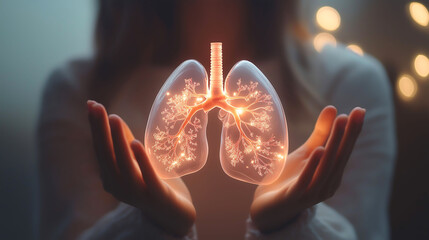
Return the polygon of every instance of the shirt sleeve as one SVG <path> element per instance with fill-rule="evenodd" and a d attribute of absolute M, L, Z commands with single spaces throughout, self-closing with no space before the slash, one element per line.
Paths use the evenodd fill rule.
<path fill-rule="evenodd" d="M 69 65 L 56 71 L 49 78 L 44 91 L 37 132 L 38 152 L 41 197 L 40 212 L 40 239 L 75 239 L 82 234 L 82 239 L 135 239 L 139 236 L 143 239 L 174 239 L 161 231 L 142 216 L 139 210 L 131 206 L 120 203 L 113 197 L 103 190 L 91 136 L 86 103 L 87 97 L 85 85 L 82 81 L 79 67 Z M 195 233 L 194 227 L 185 239 L 194 239 Z M 158 236 L 154 238 L 146 236 Z"/>
<path fill-rule="evenodd" d="M 187 235 L 179 238 L 167 234 L 153 224 L 141 214 L 140 210 L 134 207 L 124 203 L 120 203 L 116 209 L 106 214 L 100 219 L 90 228 L 85 231 L 79 238 L 79 240 L 99 240 L 110 239 L 114 240 L 125 239 L 149 239 L 172 240 L 192 240 L 197 239 L 195 224 Z"/>
<path fill-rule="evenodd" d="M 344 74 L 339 74 L 336 78 L 341 79 L 332 93 L 330 100 L 333 105 L 337 107 L 339 113 L 349 113 L 354 107 L 359 106 L 366 109 L 366 114 L 362 130 L 345 170 L 341 185 L 335 195 L 325 202 L 335 209 L 353 224 L 359 239 L 389 239 L 388 208 L 391 185 L 396 155 L 396 139 L 393 102 L 391 89 L 385 70 L 377 60 L 368 57 L 357 64 L 350 64 Z"/>
<path fill-rule="evenodd" d="M 388 204 L 392 174 L 395 158 L 396 137 L 395 139 L 393 104 L 390 87 L 387 76 L 379 63 L 371 58 L 358 59 L 357 55 L 343 62 L 343 67 L 332 76 L 332 81 L 326 98 L 329 103 L 337 107 L 339 113 L 348 113 L 355 107 L 359 106 L 366 109 L 364 125 L 344 173 L 341 185 L 333 197 L 324 202 L 310 208 L 303 212 L 297 219 L 280 230 L 269 234 L 262 234 L 253 225 L 250 218 L 248 219 L 246 239 L 265 239 L 269 240 L 280 239 L 389 239 L 388 214 Z"/>
<path fill-rule="evenodd" d="M 320 203 L 307 209 L 299 215 L 299 217 L 280 230 L 267 234 L 263 234 L 255 227 L 250 218 L 248 218 L 246 226 L 247 226 L 247 231 L 245 237 L 246 240 L 288 240 L 286 239 L 295 240 L 320 240 L 324 239 L 337 240 L 352 240 L 357 239 L 354 229 L 348 220 L 324 203 Z"/>

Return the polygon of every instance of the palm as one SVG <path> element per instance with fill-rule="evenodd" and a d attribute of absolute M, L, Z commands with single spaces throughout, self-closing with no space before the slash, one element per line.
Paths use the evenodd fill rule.
<path fill-rule="evenodd" d="M 284 170 L 277 181 L 269 185 L 261 185 L 256 189 L 255 194 L 255 198 L 259 197 L 268 192 L 277 191 L 282 191 L 283 194 L 289 189 L 294 186 L 298 177 L 302 172 L 305 166 L 309 159 L 310 154 L 314 150 L 304 146 L 301 146 L 300 148 L 289 154 L 285 166 Z M 270 197 L 274 197 L 274 195 L 270 193 Z"/>
<path fill-rule="evenodd" d="M 316 124 L 315 129 L 307 141 L 303 145 L 293 152 L 289 154 L 284 170 L 278 180 L 271 184 L 259 186 L 256 190 L 251 208 L 251 214 L 253 222 L 263 231 L 269 231 L 280 227 L 292 219 L 305 209 L 332 196 L 338 187 L 340 182 L 343 171 L 363 123 L 363 119 L 365 111 L 361 109 L 356 109 L 351 112 L 349 117 L 344 115 L 336 117 L 336 109 L 332 107 L 327 107 L 322 111 Z"/>
<path fill-rule="evenodd" d="M 131 205 L 141 210 L 143 215 L 165 230 L 175 235 L 185 235 L 195 220 L 195 209 L 192 203 L 191 197 L 186 186 L 180 178 L 176 179 L 164 180 L 160 179 L 151 164 L 141 143 L 135 139 L 127 124 L 118 116 L 114 115 L 108 116 L 103 106 L 90 100 L 88 103 L 89 115 L 96 153 L 100 168 L 100 172 L 105 190 L 113 195 L 119 200 Z"/>

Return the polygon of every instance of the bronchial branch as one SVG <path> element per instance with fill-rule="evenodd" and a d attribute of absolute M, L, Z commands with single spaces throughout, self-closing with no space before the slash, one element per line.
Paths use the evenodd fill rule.
<path fill-rule="evenodd" d="M 196 89 L 200 84 L 184 78 L 185 86 L 181 92 L 173 95 L 167 92 L 166 108 L 161 112 L 164 128 L 157 127 L 153 136 L 156 142 L 152 147 L 153 152 L 157 153 L 156 158 L 165 166 L 165 170 L 169 172 L 179 167 L 183 162 L 196 160 L 195 152 L 198 146 L 197 137 L 199 132 L 202 128 L 201 121 L 197 114 L 201 110 L 207 112 L 217 107 L 226 112 L 222 120 L 225 128 L 237 131 L 237 137 L 226 136 L 225 141 L 225 151 L 232 167 L 238 164 L 246 164 L 246 168 L 252 167 L 261 176 L 271 173 L 274 167 L 273 162 L 285 159 L 283 147 L 274 134 L 270 134 L 273 105 L 272 96 L 260 90 L 258 82 L 250 81 L 246 84 L 242 83 L 241 79 L 237 81 L 236 91 L 231 94 L 225 92 L 223 85 L 222 58 L 222 43 L 211 43 L 211 49 L 210 88 L 207 94 L 198 93 Z M 249 156 L 251 160 L 245 163 L 244 156 Z"/>

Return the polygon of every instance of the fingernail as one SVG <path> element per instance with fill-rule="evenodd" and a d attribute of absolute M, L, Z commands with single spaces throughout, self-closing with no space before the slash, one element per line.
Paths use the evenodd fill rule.
<path fill-rule="evenodd" d="M 356 107 L 357 110 L 360 110 L 365 112 L 367 110 L 364 108 L 360 107 Z"/>
<path fill-rule="evenodd" d="M 88 106 L 92 106 L 97 103 L 93 100 L 87 100 L 87 104 Z"/>

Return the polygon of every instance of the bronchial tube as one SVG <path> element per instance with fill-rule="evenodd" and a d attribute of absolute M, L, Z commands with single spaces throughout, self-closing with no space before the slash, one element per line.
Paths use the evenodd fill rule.
<path fill-rule="evenodd" d="M 220 42 L 213 42 L 215 43 L 211 43 L 211 50 L 210 63 L 211 61 L 210 70 L 210 88 L 211 96 L 218 96 L 223 95 L 223 73 L 222 52 L 222 43 Z"/>

